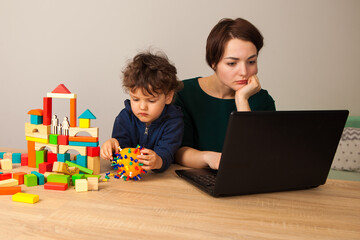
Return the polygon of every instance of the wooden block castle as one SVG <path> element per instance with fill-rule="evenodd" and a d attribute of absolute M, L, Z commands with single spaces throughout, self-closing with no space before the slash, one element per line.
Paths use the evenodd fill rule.
<path fill-rule="evenodd" d="M 79 153 L 73 162 L 85 168 L 93 170 L 93 174 L 100 174 L 100 158 L 99 135 L 99 128 L 95 127 L 91 127 L 90 120 L 96 118 L 89 109 L 85 110 L 79 117 L 79 127 L 77 126 L 76 115 L 76 111 L 77 95 L 72 93 L 61 83 L 53 91 L 43 98 L 43 109 L 33 109 L 28 112 L 30 116 L 30 122 L 25 123 L 25 134 L 27 142 L 28 156 L 28 167 L 39 168 L 39 165 L 48 162 L 52 163 L 58 161 L 60 162 L 71 161 L 69 150 L 74 150 Z M 70 124 L 66 116 L 61 124 L 56 115 L 52 114 L 52 98 L 70 99 Z M 91 136 L 78 136 L 80 132 L 84 132 Z"/>

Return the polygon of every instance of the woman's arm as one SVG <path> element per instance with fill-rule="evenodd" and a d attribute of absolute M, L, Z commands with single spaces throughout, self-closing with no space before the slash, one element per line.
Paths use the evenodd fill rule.
<path fill-rule="evenodd" d="M 193 148 L 184 146 L 185 147 L 182 147 L 176 152 L 175 159 L 176 162 L 181 165 L 192 168 L 202 168 L 209 167 L 213 169 L 218 169 L 220 161 L 221 155 L 222 154 L 218 152 L 208 151 L 200 151 Z"/>
<path fill-rule="evenodd" d="M 235 102 L 237 110 L 238 111 L 251 111 L 248 101 L 249 98 L 261 90 L 261 86 L 258 78 L 255 74 L 248 79 L 248 84 L 242 88 L 236 91 L 235 96 Z"/>

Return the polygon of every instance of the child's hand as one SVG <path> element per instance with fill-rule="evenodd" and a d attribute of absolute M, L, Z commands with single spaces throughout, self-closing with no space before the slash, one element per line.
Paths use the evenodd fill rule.
<path fill-rule="evenodd" d="M 159 169 L 162 167 L 163 161 L 162 163 L 162 158 L 158 156 L 155 152 L 149 149 L 143 148 L 140 152 L 143 154 L 141 155 L 136 156 L 138 157 L 139 162 L 143 164 L 142 168 L 147 171 L 151 170 L 152 169 Z"/>
<path fill-rule="evenodd" d="M 119 145 L 118 141 L 114 138 L 112 138 L 104 142 L 104 143 L 101 148 L 101 157 L 106 160 L 113 160 L 113 152 L 118 153 L 119 151 Z"/>

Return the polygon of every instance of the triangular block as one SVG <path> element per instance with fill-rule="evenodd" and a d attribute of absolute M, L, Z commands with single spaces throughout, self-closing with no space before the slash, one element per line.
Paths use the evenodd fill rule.
<path fill-rule="evenodd" d="M 85 110 L 78 118 L 79 119 L 96 119 L 96 118 L 93 114 L 89 109 Z"/>
<path fill-rule="evenodd" d="M 54 93 L 60 93 L 64 94 L 71 93 L 66 87 L 64 84 L 60 84 L 51 92 Z"/>

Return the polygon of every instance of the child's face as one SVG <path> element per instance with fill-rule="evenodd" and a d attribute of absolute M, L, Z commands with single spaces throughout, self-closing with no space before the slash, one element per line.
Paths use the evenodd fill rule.
<path fill-rule="evenodd" d="M 137 89 L 129 91 L 130 98 L 131 108 L 136 117 L 142 122 L 146 123 L 148 125 L 158 118 L 161 114 L 166 104 L 171 104 L 173 96 L 173 92 L 166 95 L 162 93 L 163 94 L 152 95 L 148 94 L 144 94 L 141 88 L 137 88 Z"/>

